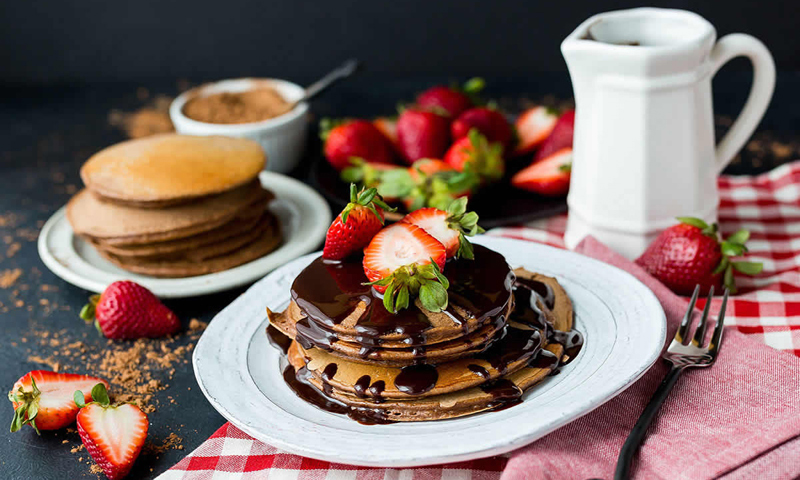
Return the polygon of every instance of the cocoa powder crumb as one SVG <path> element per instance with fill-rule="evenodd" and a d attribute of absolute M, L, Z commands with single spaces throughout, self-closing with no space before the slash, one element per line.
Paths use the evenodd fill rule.
<path fill-rule="evenodd" d="M 17 242 L 13 242 L 8 248 L 6 252 L 6 257 L 9 258 L 13 257 L 21 248 L 21 244 Z"/>
<path fill-rule="evenodd" d="M 94 474 L 98 474 L 103 473 L 103 468 L 98 465 L 94 463 L 90 465 L 90 472 Z"/>
<path fill-rule="evenodd" d="M 82 444 L 75 446 L 72 448 L 70 450 L 71 453 L 76 453 L 84 450 L 85 446 Z"/>
<path fill-rule="evenodd" d="M 14 285 L 23 273 L 21 269 L 15 268 L 16 269 L 5 270 L 2 272 L 0 272 L 0 288 L 7 289 Z M 20 305 L 16 305 L 19 307 L 25 304 Z M 18 302 L 22 302 L 19 299 Z"/>
<path fill-rule="evenodd" d="M 171 449 L 180 450 L 184 449 L 182 442 L 183 439 L 173 432 L 171 433 L 162 441 L 161 445 L 157 445 L 152 443 L 147 443 L 143 449 L 143 453 L 150 455 L 153 454 L 160 454 Z"/>
<path fill-rule="evenodd" d="M 192 320 L 191 318 L 189 325 L 189 329 L 192 331 L 202 331 L 206 329 L 209 323 L 200 321 L 197 319 L 193 318 Z"/>
<path fill-rule="evenodd" d="M 150 104 L 133 112 L 124 112 L 117 110 L 112 110 L 109 115 L 109 123 L 124 130 L 129 138 L 140 138 L 157 134 L 173 132 L 174 127 L 169 116 L 169 106 L 172 102 L 172 98 L 164 96 L 158 96 Z"/>

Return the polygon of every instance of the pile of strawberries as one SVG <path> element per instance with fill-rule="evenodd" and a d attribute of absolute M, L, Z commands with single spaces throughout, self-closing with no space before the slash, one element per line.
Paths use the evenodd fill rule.
<path fill-rule="evenodd" d="M 466 237 L 482 233 L 483 229 L 477 225 L 479 215 L 466 211 L 467 199 L 463 197 L 455 200 L 445 210 L 429 207 L 407 214 L 400 222 L 384 227 L 384 211 L 394 211 L 383 200 L 375 188 L 367 188 L 357 191 L 356 186 L 351 183 L 350 202 L 334 220 L 327 233 L 322 257 L 330 261 L 339 261 L 353 255 L 363 254 L 363 268 L 370 285 L 383 296 L 383 303 L 388 311 L 394 313 L 409 306 L 414 298 L 418 297 L 423 307 L 430 311 L 443 311 L 448 305 L 448 280 L 442 273 L 447 260 L 452 258 L 474 259 L 473 249 Z"/>
<path fill-rule="evenodd" d="M 340 121 L 322 120 L 321 128 L 325 157 L 345 181 L 376 189 L 387 201 L 402 204 L 408 212 L 427 207 L 446 209 L 455 198 L 470 196 L 483 185 L 504 179 L 507 161 L 524 162 L 526 157 L 531 164 L 510 178 L 515 187 L 550 196 L 564 196 L 569 187 L 574 118 L 574 110 L 569 110 L 560 115 L 551 109 L 539 106 L 525 110 L 513 124 L 508 115 L 491 106 L 482 105 L 476 94 L 485 86 L 482 79 L 471 79 L 461 87 L 435 86 L 419 94 L 413 104 L 402 108 L 397 118 L 380 117 L 373 120 L 349 119 Z"/>
<path fill-rule="evenodd" d="M 147 416 L 138 406 L 131 404 L 111 404 L 107 391 L 108 381 L 95 376 L 39 370 L 24 374 L 7 394 L 15 409 L 10 429 L 14 433 L 27 424 L 38 433 L 43 430 L 59 430 L 76 422 L 82 442 L 91 456 L 110 480 L 119 480 L 127 475 L 144 446 L 149 424 Z M 155 338 L 176 333 L 181 325 L 176 315 L 145 287 L 130 281 L 118 281 L 109 285 L 100 296 L 95 294 L 81 312 L 81 317 L 88 321 L 93 321 L 100 333 L 111 339 Z"/>

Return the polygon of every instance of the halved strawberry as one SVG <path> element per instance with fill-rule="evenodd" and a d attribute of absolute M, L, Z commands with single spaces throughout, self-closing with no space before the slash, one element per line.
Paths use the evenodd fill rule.
<path fill-rule="evenodd" d="M 373 124 L 389 141 L 396 153 L 401 154 L 398 147 L 397 130 L 397 117 L 377 117 L 372 122 Z"/>
<path fill-rule="evenodd" d="M 483 179 L 491 181 L 498 180 L 503 176 L 505 169 L 505 163 L 503 157 L 503 145 L 499 143 L 489 143 L 486 138 L 477 129 L 473 128 L 469 132 L 467 136 L 462 138 L 453 144 L 444 156 L 444 161 L 458 171 L 471 171 Z"/>
<path fill-rule="evenodd" d="M 147 435 L 149 424 L 147 416 L 136 406 L 132 404 L 111 405 L 104 384 L 97 384 L 91 390 L 91 397 L 95 401 L 86 404 L 84 400 L 85 396 L 80 390 L 74 392 L 75 402 L 82 407 L 77 416 L 77 427 L 83 444 L 93 459 L 102 469 L 109 480 L 119 480 L 127 475 L 141 451 Z"/>
<path fill-rule="evenodd" d="M 478 215 L 474 212 L 466 212 L 467 198 L 463 197 L 453 201 L 448 208 L 447 211 L 435 208 L 423 208 L 408 214 L 400 221 L 404 223 L 410 223 L 420 227 L 443 244 L 448 258 L 456 257 L 470 259 L 474 258 L 473 249 L 471 244 L 465 236 L 473 236 L 485 231 L 477 225 Z"/>
<path fill-rule="evenodd" d="M 545 140 L 551 133 L 559 117 L 556 112 L 546 107 L 538 106 L 529 109 L 520 114 L 515 123 L 518 139 L 518 143 L 513 153 L 515 156 L 527 154 L 531 152 Z"/>
<path fill-rule="evenodd" d="M 363 189 L 358 193 L 355 184 L 350 184 L 350 202 L 334 220 L 328 230 L 323 251 L 323 258 L 335 260 L 340 260 L 361 249 L 368 244 L 375 234 L 382 228 L 384 220 L 384 210 L 393 211 L 383 200 L 375 188 Z"/>
<path fill-rule="evenodd" d="M 510 183 L 515 187 L 549 196 L 558 196 L 565 195 L 569 189 L 572 158 L 572 148 L 564 148 L 541 160 L 533 163 L 513 176 Z"/>
<path fill-rule="evenodd" d="M 563 148 L 569 147 L 573 147 L 574 128 L 575 118 L 575 109 L 570 109 L 562 114 L 558 119 L 551 132 L 538 149 L 534 157 L 534 161 L 538 161 L 550 155 Z"/>
<path fill-rule="evenodd" d="M 449 283 L 441 273 L 446 260 L 446 249 L 440 242 L 421 228 L 409 223 L 398 223 L 380 230 L 364 250 L 363 268 L 366 275 L 375 290 L 384 294 L 383 303 L 387 310 L 393 313 L 408 306 L 412 295 L 418 294 L 423 306 L 430 311 L 440 311 L 447 307 L 447 290 Z"/>
<path fill-rule="evenodd" d="M 99 383 L 109 385 L 105 380 L 92 376 L 67 373 L 59 373 L 42 370 L 36 370 L 28 373 L 19 379 L 14 385 L 8 396 L 15 409 L 10 431 L 14 432 L 20 429 L 25 423 L 31 425 L 38 433 L 42 430 L 56 430 L 64 427 L 74 422 L 79 409 L 72 396 L 76 389 L 88 390 L 93 386 Z"/>

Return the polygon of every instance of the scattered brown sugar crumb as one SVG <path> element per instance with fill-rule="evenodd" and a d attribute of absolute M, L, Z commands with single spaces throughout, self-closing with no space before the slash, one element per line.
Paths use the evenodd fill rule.
<path fill-rule="evenodd" d="M 189 329 L 192 331 L 202 331 L 206 329 L 208 325 L 208 323 L 207 322 L 203 322 L 193 318 L 192 320 L 191 318 L 189 325 Z"/>
<path fill-rule="evenodd" d="M 84 450 L 84 448 L 85 448 L 83 444 L 81 444 L 71 448 L 70 451 L 72 453 L 76 453 Z"/>
<path fill-rule="evenodd" d="M 98 474 L 103 473 L 103 469 L 98 465 L 96 463 L 92 463 L 90 467 L 90 472 L 94 474 Z"/>
<path fill-rule="evenodd" d="M 197 96 L 188 101 L 183 108 L 183 112 L 187 117 L 201 122 L 217 124 L 237 124 L 264 121 L 285 114 L 291 109 L 292 105 L 273 88 L 269 87 L 262 87 L 242 92 L 224 92 L 203 96 Z"/>
<path fill-rule="evenodd" d="M 124 130 L 129 138 L 140 138 L 157 134 L 173 132 L 174 128 L 169 116 L 169 106 L 173 99 L 165 96 L 158 96 L 150 104 L 133 112 L 124 112 L 117 110 L 112 110 L 109 116 L 109 123 Z M 140 100 L 147 99 L 141 97 Z"/>
<path fill-rule="evenodd" d="M 9 288 L 14 285 L 19 278 L 23 273 L 21 269 L 15 268 L 16 269 L 6 270 L 0 272 L 0 288 L 5 289 Z"/>
<path fill-rule="evenodd" d="M 31 242 L 37 240 L 39 234 L 38 230 L 26 228 L 21 228 L 16 230 L 16 234 L 20 239 Z M 11 243 L 10 241 L 5 243 Z"/>
<path fill-rule="evenodd" d="M 13 257 L 21 248 L 21 244 L 19 242 L 15 242 L 10 245 L 6 251 L 6 257 L 9 258 Z"/>
<path fill-rule="evenodd" d="M 9 212 L 5 214 L 0 214 L 0 227 L 10 227 L 16 225 L 19 219 L 17 215 L 13 212 Z"/>
<path fill-rule="evenodd" d="M 183 450 L 184 448 L 182 444 L 183 439 L 173 432 L 168 435 L 163 441 L 161 445 L 157 445 L 153 443 L 148 443 L 144 446 L 143 453 L 148 454 L 160 454 L 170 449 L 179 450 Z"/>

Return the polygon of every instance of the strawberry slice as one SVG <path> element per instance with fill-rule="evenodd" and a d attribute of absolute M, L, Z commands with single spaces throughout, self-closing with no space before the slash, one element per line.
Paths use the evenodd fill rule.
<path fill-rule="evenodd" d="M 472 244 L 467 240 L 466 236 L 473 236 L 485 231 L 477 225 L 478 215 L 474 212 L 466 212 L 467 198 L 463 197 L 453 201 L 446 211 L 435 208 L 425 208 L 417 210 L 407 215 L 402 219 L 400 223 L 410 223 L 420 227 L 443 244 L 446 250 L 447 258 L 455 257 L 459 258 L 474 259 Z"/>
<path fill-rule="evenodd" d="M 562 114 L 558 119 L 551 132 L 538 149 L 534 157 L 535 162 L 549 156 L 557 151 L 567 147 L 573 147 L 574 128 L 575 118 L 575 109 L 570 109 Z"/>
<path fill-rule="evenodd" d="M 518 188 L 549 196 L 561 196 L 566 194 L 569 190 L 572 159 L 572 148 L 564 148 L 554 153 L 550 156 L 534 163 L 514 175 L 511 180 L 512 185 Z"/>
<path fill-rule="evenodd" d="M 102 469 L 109 480 L 119 480 L 127 475 L 144 446 L 149 424 L 147 416 L 136 406 L 132 404 L 111 405 L 104 384 L 96 384 L 91 391 L 91 397 L 94 401 L 87 404 L 83 400 L 86 396 L 80 391 L 74 391 L 75 401 L 82 407 L 77 416 L 77 427 L 83 444 L 93 459 Z"/>
<path fill-rule="evenodd" d="M 56 430 L 64 427 L 74 422 L 79 409 L 73 399 L 73 394 L 77 388 L 87 390 L 99 383 L 109 385 L 106 381 L 97 377 L 67 373 L 59 373 L 42 370 L 34 370 L 19 378 L 7 396 L 14 406 L 14 417 L 9 431 L 14 432 L 20 429 L 23 425 L 28 424 L 38 433 L 42 430 Z"/>
<path fill-rule="evenodd" d="M 471 171 L 482 179 L 493 181 L 500 179 L 504 175 L 505 165 L 503 157 L 503 145 L 499 142 L 491 143 L 474 127 L 467 135 L 453 144 L 444 156 L 444 161 L 456 170 L 461 171 Z"/>
<path fill-rule="evenodd" d="M 557 114 L 552 110 L 542 106 L 538 106 L 525 111 L 516 119 L 515 126 L 519 140 L 514 153 L 515 156 L 523 155 L 531 152 L 545 140 L 551 133 L 558 119 Z"/>
<path fill-rule="evenodd" d="M 383 227 L 384 219 L 384 211 L 395 211 L 386 204 L 378 193 L 376 188 L 363 189 L 358 193 L 355 184 L 350 184 L 350 202 L 334 220 L 328 230 L 322 255 L 324 259 L 340 260 L 361 249 L 368 244 L 379 230 Z"/>
<path fill-rule="evenodd" d="M 387 138 L 397 154 L 401 154 L 398 147 L 397 128 L 397 118 L 387 117 L 378 117 L 372 121 L 373 125 Z"/>
<path fill-rule="evenodd" d="M 364 250 L 363 268 L 366 275 L 375 290 L 384 294 L 383 303 L 388 311 L 394 313 L 408 306 L 412 295 L 419 295 L 420 300 L 425 308 L 431 311 L 440 311 L 447 307 L 447 290 L 449 283 L 441 273 L 446 260 L 446 251 L 444 246 L 435 238 L 419 227 L 410 223 L 397 223 L 381 230 Z"/>

